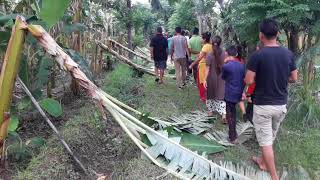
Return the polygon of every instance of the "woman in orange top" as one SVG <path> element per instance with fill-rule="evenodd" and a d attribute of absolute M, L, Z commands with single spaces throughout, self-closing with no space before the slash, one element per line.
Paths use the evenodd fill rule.
<path fill-rule="evenodd" d="M 190 69 L 194 68 L 192 67 L 198 63 L 198 87 L 200 96 L 200 100 L 203 102 L 206 102 L 206 89 L 204 85 L 204 84 L 206 80 L 206 59 L 208 54 L 212 53 L 213 50 L 212 45 L 210 42 L 211 34 L 212 33 L 206 32 L 202 34 L 203 47 L 196 61 L 193 62 L 189 67 Z"/>

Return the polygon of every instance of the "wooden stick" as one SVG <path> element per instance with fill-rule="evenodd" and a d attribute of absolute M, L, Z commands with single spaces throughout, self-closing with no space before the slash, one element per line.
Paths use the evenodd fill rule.
<path fill-rule="evenodd" d="M 46 115 L 42 108 L 41 108 L 39 104 L 33 96 L 29 90 L 20 78 L 18 77 L 17 79 L 18 81 L 21 85 L 26 94 L 28 95 L 34 105 L 41 115 L 43 117 L 50 127 L 54 132 L 57 136 L 59 140 L 67 151 L 73 158 L 75 161 L 86 175 L 89 175 L 85 167 L 80 161 L 74 154 L 68 145 L 65 141 L 64 139 L 57 129 L 51 121 Z"/>

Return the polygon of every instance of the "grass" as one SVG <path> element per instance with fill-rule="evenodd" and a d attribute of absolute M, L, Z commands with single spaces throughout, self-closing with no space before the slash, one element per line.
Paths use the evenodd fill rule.
<path fill-rule="evenodd" d="M 153 78 L 149 76 L 144 76 L 142 79 L 137 81 L 141 85 L 143 85 L 143 95 L 138 97 L 140 98 L 140 106 L 138 106 L 138 110 L 142 112 L 149 112 L 151 116 L 162 117 L 166 117 L 172 115 L 178 115 L 195 110 L 205 109 L 204 105 L 200 103 L 198 93 L 196 88 L 190 85 L 182 91 L 177 89 L 174 80 L 170 79 L 166 79 L 166 83 L 160 86 L 155 83 Z M 275 146 L 275 148 L 278 168 L 281 172 L 283 167 L 294 168 L 300 165 L 309 171 L 314 178 L 315 172 L 319 171 L 320 163 L 319 159 L 320 155 L 319 145 L 320 146 L 319 136 L 320 130 L 314 128 L 304 132 L 295 132 L 296 127 L 292 125 L 291 119 L 286 119 L 280 130 Z M 245 165 L 256 166 L 251 160 L 251 155 L 260 155 L 259 146 L 255 140 L 250 140 L 244 144 L 234 147 L 230 147 L 222 153 L 214 156 L 215 160 L 226 160 Z M 216 121 L 213 126 L 218 129 L 227 128 L 218 121 Z M 122 68 L 120 65 L 120 70 L 124 70 Z M 119 98 L 122 98 L 121 93 Z M 133 86 L 129 84 L 128 87 Z"/>
<path fill-rule="evenodd" d="M 65 137 L 82 161 L 92 169 L 96 170 L 100 173 L 107 173 L 113 170 L 114 178 L 123 179 L 130 177 L 129 179 L 147 179 L 154 178 L 163 174 L 163 170 L 140 158 L 140 152 L 131 141 L 116 124 L 114 124 L 109 120 L 107 124 L 102 121 L 99 113 L 95 110 L 94 105 L 88 104 L 79 110 L 80 114 L 68 121 L 61 130 Z M 199 100 L 199 96 L 196 88 L 189 84 L 183 91 L 176 88 L 175 81 L 171 79 L 166 79 L 164 85 L 158 85 L 154 82 L 154 78 L 146 75 L 141 78 L 135 77 L 133 71 L 126 66 L 121 64 L 116 67 L 114 71 L 106 75 L 104 90 L 118 99 L 142 112 L 149 113 L 155 117 L 166 117 L 172 115 L 178 115 L 195 110 L 205 109 L 205 107 Z M 283 167 L 295 168 L 300 165 L 309 171 L 314 179 L 320 179 L 318 175 L 320 164 L 320 129 L 311 128 L 303 131 L 295 129 L 288 118 L 281 127 L 275 147 L 278 168 L 281 172 Z M 79 172 L 57 140 L 53 136 L 38 157 L 33 158 L 27 169 L 19 173 L 16 179 L 85 179 Z M 242 145 L 228 148 L 222 153 L 215 154 L 212 158 L 217 161 L 224 160 L 232 161 L 244 165 L 254 166 L 250 159 L 252 155 L 256 155 L 260 152 L 256 140 L 251 140 Z M 212 126 L 221 129 L 226 127 L 217 120 Z M 170 179 L 173 177 L 168 176 L 164 179 Z"/>

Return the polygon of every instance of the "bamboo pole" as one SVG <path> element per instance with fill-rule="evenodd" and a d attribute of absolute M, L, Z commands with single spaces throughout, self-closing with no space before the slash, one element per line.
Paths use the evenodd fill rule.
<path fill-rule="evenodd" d="M 6 138 L 7 134 L 7 130 L 10 120 L 10 107 L 15 80 L 17 74 L 19 69 L 20 64 L 21 54 L 23 47 L 25 39 L 25 31 L 22 29 L 26 27 L 25 19 L 21 16 L 17 16 L 15 24 L 12 29 L 12 33 L 6 52 L 2 67 L 0 78 L 0 136 L 0 152 L 2 151 L 4 139 Z"/>
<path fill-rule="evenodd" d="M 98 45 L 103 49 L 109 52 L 113 55 L 117 57 L 117 59 L 118 59 L 127 64 L 138 70 L 146 73 L 153 76 L 156 76 L 155 73 L 150 70 L 149 70 L 138 65 L 134 63 L 128 59 L 126 57 L 122 56 L 107 46 L 100 42 L 97 42 Z"/>
<path fill-rule="evenodd" d="M 19 77 L 18 76 L 18 81 L 22 86 L 22 87 L 25 92 L 29 97 L 34 105 L 41 115 L 43 117 L 50 127 L 54 132 L 57 136 L 59 140 L 62 144 L 64 147 L 72 157 L 82 170 L 86 175 L 89 175 L 85 167 L 78 158 L 77 158 L 68 145 L 65 141 L 64 139 L 57 129 L 51 121 L 46 115 L 42 108 L 41 108 L 39 104 L 33 96 L 29 90 Z"/>

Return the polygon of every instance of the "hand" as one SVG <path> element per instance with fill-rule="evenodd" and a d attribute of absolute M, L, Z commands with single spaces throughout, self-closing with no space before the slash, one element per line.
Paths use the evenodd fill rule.
<path fill-rule="evenodd" d="M 246 94 L 244 93 L 242 93 L 242 100 L 241 98 L 242 101 L 246 100 Z"/>
<path fill-rule="evenodd" d="M 192 69 L 194 65 L 194 63 L 192 63 L 189 67 L 189 69 Z"/>
<path fill-rule="evenodd" d="M 252 103 L 252 98 L 250 97 L 248 97 L 248 102 L 251 103 Z"/>
<path fill-rule="evenodd" d="M 203 85 L 205 88 L 206 90 L 208 86 L 207 84 L 207 81 L 204 81 Z"/>

